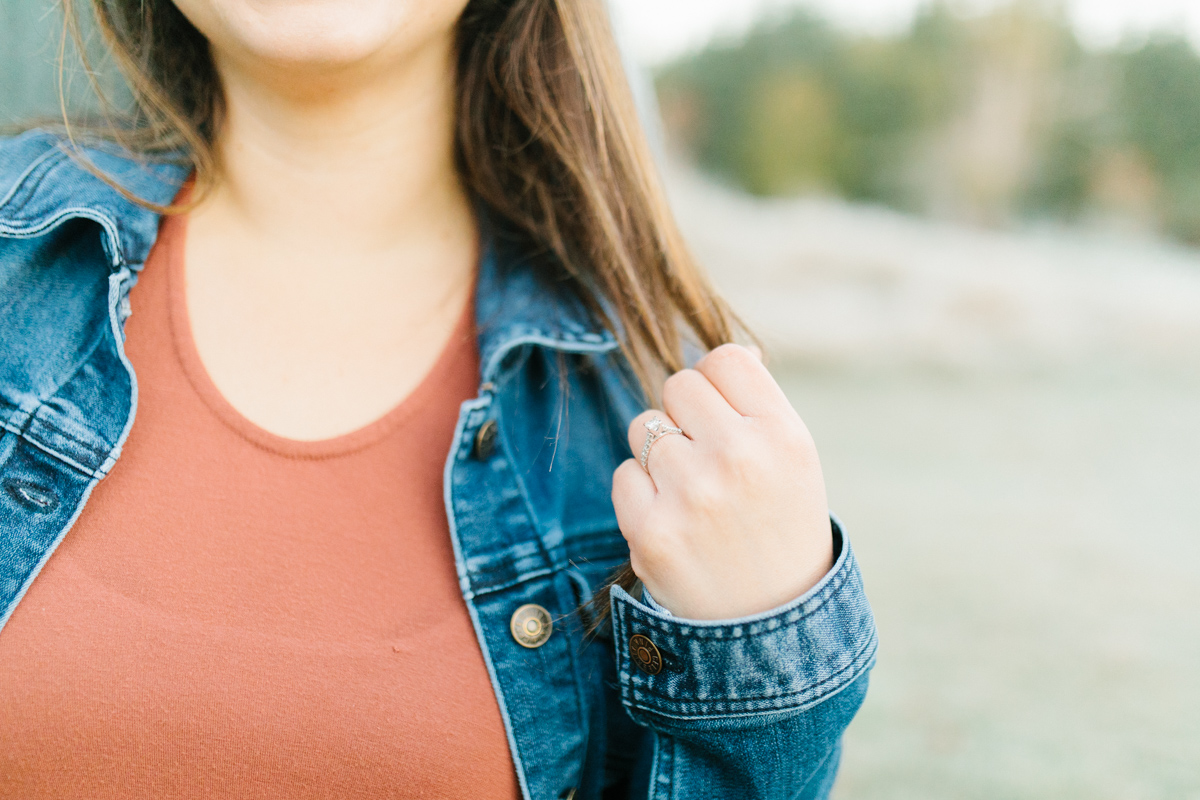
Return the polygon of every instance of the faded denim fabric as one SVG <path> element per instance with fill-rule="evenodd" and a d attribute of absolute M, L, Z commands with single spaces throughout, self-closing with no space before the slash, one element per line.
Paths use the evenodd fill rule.
<path fill-rule="evenodd" d="M 478 395 L 462 405 L 443 481 L 459 580 L 501 708 L 522 791 L 529 800 L 821 798 L 827 796 L 836 773 L 842 733 L 862 702 L 876 649 L 875 627 L 852 551 L 835 520 L 838 561 L 819 585 L 786 606 L 746 619 L 712 622 L 681 620 L 618 589 L 612 592 L 613 623 L 587 638 L 579 608 L 629 554 L 610 503 L 611 473 L 629 454 L 624 430 L 643 404 L 614 340 L 573 297 L 502 236 L 493 235 L 478 276 L 476 308 L 482 371 Z M 128 294 L 157 235 L 158 216 L 130 202 L 78 164 L 54 135 L 34 132 L 0 142 L 0 546 L 0 628 L 119 455 L 137 408 L 137 380 L 123 350 L 123 325 L 130 312 Z M 114 151 L 89 149 L 88 158 L 141 198 L 167 204 L 186 175 L 183 167 L 143 163 Z M 528 602 L 544 606 L 554 617 L 554 632 L 533 650 L 516 643 L 508 627 L 514 610 Z M 644 673 L 631 660 L 628 643 L 633 634 L 648 636 L 660 649 L 665 667 L 657 676 Z M 476 433 L 491 421 L 498 431 L 492 447 L 476 448 Z"/>

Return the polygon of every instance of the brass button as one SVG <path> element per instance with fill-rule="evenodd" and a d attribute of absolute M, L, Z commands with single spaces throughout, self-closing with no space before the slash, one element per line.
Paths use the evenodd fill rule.
<path fill-rule="evenodd" d="M 488 459 L 494 450 L 497 433 L 497 427 L 495 419 L 488 419 L 478 430 L 474 438 L 473 453 L 475 458 L 482 461 Z"/>
<path fill-rule="evenodd" d="M 542 606 L 535 604 L 526 604 L 518 608 L 511 617 L 510 624 L 510 630 L 515 640 L 525 648 L 537 648 L 546 642 L 552 633 L 553 625 L 549 612 Z"/>
<path fill-rule="evenodd" d="M 650 675 L 656 675 L 662 670 L 662 660 L 660 652 L 654 643 L 647 637 L 639 633 L 630 638 L 629 643 L 631 658 L 640 669 Z"/>

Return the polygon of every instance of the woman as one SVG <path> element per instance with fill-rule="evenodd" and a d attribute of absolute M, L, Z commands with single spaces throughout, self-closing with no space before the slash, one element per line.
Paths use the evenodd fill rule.
<path fill-rule="evenodd" d="M 0 795 L 116 797 L 824 798 L 836 773 L 841 734 L 863 700 L 876 632 L 849 546 L 827 512 L 821 469 L 808 432 L 754 352 L 731 343 L 731 317 L 685 254 L 653 173 L 598 0 L 95 0 L 107 41 L 137 95 L 140 117 L 111 144 L 82 145 L 39 131 L 0 144 L 0 399 L 4 430 L 0 445 Z M 711 351 L 685 370 L 684 348 Z"/>

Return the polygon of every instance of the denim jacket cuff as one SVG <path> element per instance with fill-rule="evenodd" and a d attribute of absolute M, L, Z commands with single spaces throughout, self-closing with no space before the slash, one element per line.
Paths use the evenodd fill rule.
<path fill-rule="evenodd" d="M 653 610 L 660 613 L 665 616 L 670 617 L 674 616 L 670 610 L 655 601 L 648 589 L 642 587 L 641 603 Z"/>
<path fill-rule="evenodd" d="M 814 587 L 794 601 L 772 610 L 740 619 L 710 621 L 684 620 L 636 599 L 616 585 L 611 592 L 613 629 L 622 702 L 634 718 L 648 724 L 656 718 L 669 726 L 725 718 L 751 717 L 810 708 L 846 688 L 873 665 L 878 638 L 856 560 L 836 518 L 832 519 L 836 551 L 840 551 L 832 569 Z M 630 639 L 639 635 L 648 639 L 657 650 L 661 667 L 655 675 L 638 666 Z"/>

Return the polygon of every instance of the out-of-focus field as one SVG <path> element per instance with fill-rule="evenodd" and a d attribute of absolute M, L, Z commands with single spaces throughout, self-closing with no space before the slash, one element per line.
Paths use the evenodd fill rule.
<path fill-rule="evenodd" d="M 848 733 L 837 800 L 972 798 L 1200 799 L 1200 254 L 1147 241 L 1048 231 L 1004 234 L 962 229 L 822 200 L 758 202 L 716 188 L 677 168 L 669 179 L 684 229 L 719 284 L 775 351 L 774 370 L 817 438 L 834 507 L 847 525 L 878 620 L 882 644 L 867 703 Z"/>
<path fill-rule="evenodd" d="M 1083 371 L 1017 378 L 989 375 L 958 377 L 921 373 L 869 374 L 782 366 L 777 372 L 821 447 L 833 507 L 843 515 L 863 567 L 881 633 L 880 656 L 866 706 L 850 730 L 838 798 L 1088 798 L 1200 798 L 1200 538 L 1196 534 L 1200 511 L 1200 383 L 1137 370 Z"/>

